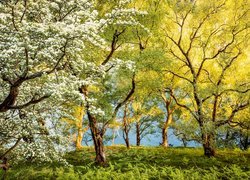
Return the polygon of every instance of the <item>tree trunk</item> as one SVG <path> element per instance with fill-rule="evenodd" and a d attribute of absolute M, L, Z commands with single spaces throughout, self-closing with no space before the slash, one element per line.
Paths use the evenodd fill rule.
<path fill-rule="evenodd" d="M 136 122 L 136 145 L 139 146 L 140 146 L 141 137 L 140 136 L 140 122 Z"/>
<path fill-rule="evenodd" d="M 78 129 L 78 132 L 76 142 L 76 148 L 77 150 L 81 149 L 82 145 L 81 143 L 83 136 L 83 130 L 82 129 Z"/>
<path fill-rule="evenodd" d="M 130 148 L 129 135 L 129 131 L 127 126 L 125 126 L 123 132 L 123 138 L 125 142 L 127 148 L 129 149 Z"/>
<path fill-rule="evenodd" d="M 10 87 L 10 91 L 8 96 L 6 98 L 0 105 L 0 112 L 5 112 L 9 110 L 9 108 L 7 107 L 14 105 L 16 101 L 17 97 L 19 94 L 19 89 L 18 89 L 20 85 L 18 82 L 17 85 L 13 85 Z"/>
<path fill-rule="evenodd" d="M 185 133 L 181 139 L 182 139 L 183 146 L 186 148 L 187 146 L 187 139 L 185 135 Z"/>
<path fill-rule="evenodd" d="M 168 112 L 167 116 L 167 120 L 166 118 L 163 128 L 162 126 L 162 144 L 160 144 L 164 147 L 168 147 L 168 128 L 169 126 L 172 122 L 172 111 L 170 111 L 169 106 L 170 105 L 166 105 L 167 112 Z"/>
<path fill-rule="evenodd" d="M 160 145 L 164 147 L 168 147 L 169 146 L 168 141 L 168 128 L 170 124 L 171 124 L 173 119 L 172 117 L 173 111 L 174 113 L 175 108 L 170 109 L 170 105 L 172 101 L 172 96 L 171 98 L 172 90 L 170 90 L 170 96 L 169 100 L 166 96 L 166 92 L 164 90 L 161 95 L 163 100 L 165 104 L 166 112 L 166 119 L 162 127 L 162 143 Z"/>
<path fill-rule="evenodd" d="M 99 130 L 97 126 L 97 122 L 94 116 L 93 116 L 88 112 L 87 112 L 89 120 L 89 124 L 93 141 L 95 149 L 96 157 L 96 163 L 99 165 L 104 165 L 106 163 L 106 159 L 104 150 L 103 137 L 104 133 L 103 129 L 101 130 Z"/>
<path fill-rule="evenodd" d="M 130 129 L 129 124 L 127 117 L 127 109 L 128 111 L 127 106 L 128 105 L 126 102 L 124 109 L 123 124 L 123 138 L 125 142 L 126 146 L 129 150 L 130 147 L 129 138 L 129 133 Z"/>
<path fill-rule="evenodd" d="M 96 156 L 96 162 L 98 165 L 102 165 L 106 163 L 106 159 L 104 149 L 103 138 L 103 134 L 97 131 L 99 130 L 97 129 L 95 125 L 94 127 L 91 127 L 91 131 L 92 137 L 94 144 Z"/>
<path fill-rule="evenodd" d="M 203 144 L 204 154 L 205 156 L 210 157 L 215 156 L 214 140 L 214 135 L 210 134 L 202 134 Z"/>
<path fill-rule="evenodd" d="M 130 146 L 129 137 L 128 132 L 125 132 L 125 140 L 126 146 L 129 150 Z"/>
<path fill-rule="evenodd" d="M 0 160 L 2 160 L 2 164 L 0 164 L 0 168 L 2 168 L 4 172 L 2 176 L 2 180 L 5 180 L 7 176 L 7 170 L 9 169 L 9 165 L 7 161 L 9 160 L 5 157 L 1 159 Z"/>
<path fill-rule="evenodd" d="M 102 165 L 106 163 L 106 159 L 104 150 L 103 139 L 103 138 L 99 133 L 96 137 L 95 147 L 96 155 L 96 162 L 97 164 Z"/>
<path fill-rule="evenodd" d="M 242 139 L 241 143 L 243 150 L 248 150 L 249 144 L 250 144 L 249 140 L 249 136 L 248 135 L 244 136 L 243 134 L 243 141 Z"/>
<path fill-rule="evenodd" d="M 105 128 L 103 127 L 100 131 L 98 128 L 97 121 L 96 117 L 91 114 L 89 110 L 90 108 L 90 106 L 87 100 L 86 111 L 87 109 L 87 114 L 89 122 L 89 126 L 91 131 L 92 139 L 94 144 L 96 156 L 95 160 L 98 165 L 103 165 L 106 163 L 106 159 L 104 150 L 103 137 L 105 132 Z M 81 87 L 83 88 L 79 89 L 81 93 L 83 93 L 85 97 L 88 97 L 88 92 L 86 88 L 87 87 Z"/>
<path fill-rule="evenodd" d="M 78 128 L 78 131 L 76 141 L 76 149 L 78 150 L 82 148 L 82 142 L 84 134 L 86 133 L 89 128 L 88 126 L 83 128 Z"/>
<path fill-rule="evenodd" d="M 82 141 L 84 133 L 88 130 L 89 127 L 87 126 L 88 127 L 83 127 L 83 121 L 84 113 L 84 109 L 81 103 L 81 106 L 77 107 L 75 111 L 75 115 L 73 115 L 77 118 L 77 122 L 76 125 L 78 129 L 77 133 L 76 142 L 76 149 L 81 149 L 82 147 Z"/>
<path fill-rule="evenodd" d="M 224 142 L 225 143 L 225 147 L 229 147 L 229 146 L 230 142 L 229 144 L 231 138 L 230 133 L 230 132 L 227 128 L 227 130 Z"/>
<path fill-rule="evenodd" d="M 160 144 L 164 147 L 168 147 L 168 137 L 167 132 L 168 134 L 168 128 L 164 127 L 162 129 L 162 144 Z"/>

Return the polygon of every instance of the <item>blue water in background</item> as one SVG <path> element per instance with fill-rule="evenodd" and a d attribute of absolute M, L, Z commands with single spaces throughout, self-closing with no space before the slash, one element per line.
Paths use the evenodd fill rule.
<path fill-rule="evenodd" d="M 141 141 L 141 145 L 144 146 L 159 146 L 162 141 L 161 133 L 159 131 L 158 133 L 146 135 Z M 178 147 L 183 146 L 183 143 L 173 134 L 173 130 L 169 128 L 168 133 L 168 140 L 169 144 L 173 145 L 174 147 Z M 122 132 L 123 131 L 119 130 L 114 134 L 116 134 L 116 138 L 114 140 L 114 144 L 112 144 L 112 140 L 105 142 L 105 145 L 125 145 L 125 141 L 124 141 Z M 130 145 L 136 145 L 136 136 L 135 132 L 131 130 L 129 136 Z M 191 142 L 188 142 L 188 147 L 195 147 L 199 146 L 199 144 L 193 141 L 189 141 Z M 113 132 L 111 129 L 108 129 L 105 135 L 112 136 Z M 93 143 L 92 142 L 88 142 L 88 145 L 93 145 Z M 82 145 L 86 145 L 83 141 L 82 144 Z M 90 133 L 89 131 L 88 133 Z"/>

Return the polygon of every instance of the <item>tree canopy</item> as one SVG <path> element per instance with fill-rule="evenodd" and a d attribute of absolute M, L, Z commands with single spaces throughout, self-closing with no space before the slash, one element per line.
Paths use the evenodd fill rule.
<path fill-rule="evenodd" d="M 13 0 L 0 2 L 0 159 L 16 156 L 18 161 L 60 161 L 66 163 L 60 155 L 76 146 L 79 150 L 85 132 L 89 130 L 96 154 L 95 161 L 99 164 L 106 164 L 106 158 L 104 144 L 105 136 L 108 129 L 115 128 L 122 130 L 126 146 L 130 148 L 128 135 L 131 129 L 135 131 L 138 147 L 143 136 L 160 131 L 162 136 L 162 146 L 168 147 L 168 129 L 172 127 L 175 135 L 185 143 L 192 140 L 202 145 L 206 156 L 215 156 L 216 148 L 233 143 L 244 149 L 248 149 L 250 125 L 249 117 L 250 105 L 249 17 L 249 2 L 245 0 L 204 1 L 200 0 L 151 0 L 147 1 L 135 0 L 115 0 L 111 1 L 95 0 Z M 226 136 L 227 140 L 224 144 L 220 141 Z"/>

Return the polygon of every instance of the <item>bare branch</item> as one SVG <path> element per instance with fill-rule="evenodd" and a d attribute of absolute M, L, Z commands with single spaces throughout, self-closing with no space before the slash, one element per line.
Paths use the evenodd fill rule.
<path fill-rule="evenodd" d="M 215 83 L 211 78 L 209 71 L 205 69 L 202 69 L 207 75 L 210 82 L 214 85 L 217 85 Z M 198 77 L 198 74 L 197 75 Z"/>
<path fill-rule="evenodd" d="M 211 94 L 213 95 L 210 95 L 201 100 L 202 102 L 202 103 L 206 101 L 212 97 L 216 95 L 215 94 Z"/>

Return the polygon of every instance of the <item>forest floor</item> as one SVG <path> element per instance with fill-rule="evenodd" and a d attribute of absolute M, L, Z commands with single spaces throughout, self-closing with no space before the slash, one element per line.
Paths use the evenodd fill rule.
<path fill-rule="evenodd" d="M 240 150 L 218 150 L 216 157 L 208 158 L 203 156 L 203 152 L 202 149 L 196 148 L 169 148 L 165 149 L 161 147 L 133 147 L 128 150 L 122 146 L 111 146 L 106 147 L 106 151 L 108 162 L 106 167 L 99 167 L 94 164 L 94 160 L 95 156 L 93 148 L 87 147 L 79 151 L 71 152 L 66 155 L 67 160 L 71 166 L 65 166 L 57 164 L 25 164 L 14 166 L 7 172 L 7 179 L 60 179 L 64 180 L 71 179 L 91 179 L 95 180 L 104 179 L 104 180 L 109 179 L 117 180 L 122 179 L 135 180 L 152 179 L 168 179 L 181 180 L 192 179 L 203 180 L 232 179 L 247 180 L 250 176 L 250 151 L 244 152 Z M 3 172 L 0 169 L 0 177 Z"/>

